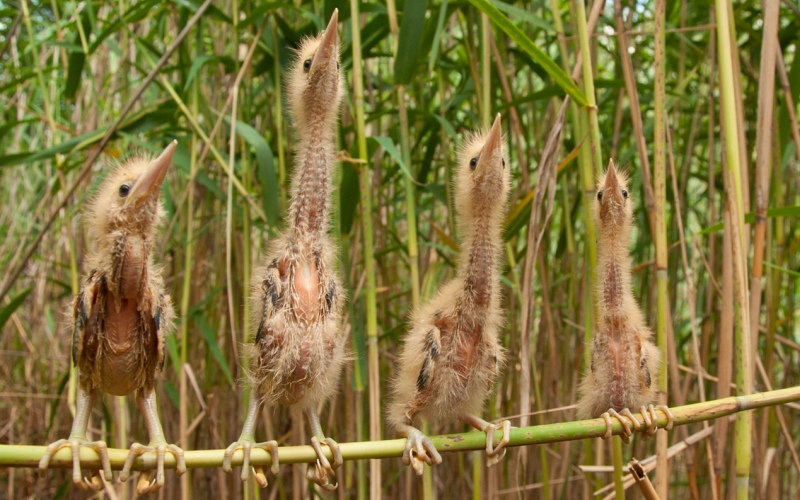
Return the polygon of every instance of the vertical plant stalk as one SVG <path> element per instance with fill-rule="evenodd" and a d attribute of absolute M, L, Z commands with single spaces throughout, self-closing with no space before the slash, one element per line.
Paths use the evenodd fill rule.
<path fill-rule="evenodd" d="M 234 354 L 237 351 L 235 347 L 238 342 L 236 335 L 236 315 L 237 309 L 234 305 L 234 280 L 232 267 L 233 253 L 232 243 L 233 235 L 233 184 L 235 161 L 234 163 L 235 152 L 236 136 L 235 127 L 238 102 L 238 82 L 230 89 L 233 96 L 231 107 L 231 118 L 229 147 L 227 199 L 225 231 L 225 241 L 226 257 L 225 262 L 226 272 L 228 313 L 229 324 L 231 331 L 232 343 L 234 347 Z"/>
<path fill-rule="evenodd" d="M 723 127 L 727 163 L 725 175 L 730 179 L 726 184 L 726 195 L 731 202 L 731 217 L 734 282 L 735 322 L 734 334 L 735 342 L 736 380 L 739 395 L 752 394 L 753 384 L 751 357 L 752 353 L 751 346 L 749 311 L 747 302 L 748 290 L 745 260 L 744 231 L 744 203 L 740 165 L 739 132 L 734 85 L 733 51 L 731 45 L 731 38 L 728 0 L 716 0 L 716 21 L 723 117 Z M 751 438 L 752 414 L 737 415 L 735 427 L 736 485 L 737 498 L 741 500 L 748 498 L 749 486 L 749 474 L 751 459 Z"/>
<path fill-rule="evenodd" d="M 183 271 L 180 305 L 180 394 L 179 421 L 180 445 L 183 450 L 189 450 L 188 433 L 188 390 L 185 370 L 183 368 L 188 359 L 188 337 L 189 305 L 191 294 L 193 260 L 195 243 L 193 235 L 194 225 L 194 210 L 195 188 L 194 179 L 197 173 L 198 165 L 196 152 L 197 148 L 197 134 L 192 134 L 190 149 L 190 179 L 187 186 L 186 225 Z M 198 113 L 198 81 L 196 80 L 192 86 L 191 99 L 191 106 L 194 113 Z M 181 479 L 181 495 L 184 499 L 189 498 L 190 488 L 189 474 L 185 474 Z"/>
<path fill-rule="evenodd" d="M 770 188 L 772 149 L 775 82 L 775 73 L 777 58 L 779 16 L 780 6 L 774 2 L 763 2 L 763 28 L 760 69 L 756 139 L 755 221 L 753 237 L 753 257 L 751 270 L 750 319 L 750 327 L 752 347 L 752 360 L 758 360 L 759 326 L 761 317 L 762 283 L 764 271 L 763 266 L 767 235 L 767 221 L 766 214 Z M 768 410 L 759 416 L 764 424 L 759 432 L 755 451 L 757 463 L 767 464 L 767 438 L 768 421 L 772 412 Z M 768 481 L 768 474 L 756 476 L 756 486 L 761 496 L 765 494 Z"/>
<path fill-rule="evenodd" d="M 486 14 L 480 13 L 481 23 L 481 33 L 482 45 L 481 50 L 482 72 L 481 86 L 482 90 L 482 99 L 483 107 L 481 111 L 481 123 L 482 127 L 487 128 L 491 125 L 491 65 L 491 56 L 492 32 L 489 19 Z"/>
<path fill-rule="evenodd" d="M 374 250 L 374 239 L 372 223 L 371 171 L 368 166 L 364 106 L 363 66 L 360 33 L 360 16 L 358 0 L 350 0 L 351 8 L 353 67 L 352 73 L 353 85 L 353 99 L 355 110 L 358 157 L 363 163 L 359 163 L 360 200 L 364 243 L 365 303 L 367 319 L 368 367 L 369 412 L 369 436 L 371 441 L 381 440 L 380 382 L 377 329 L 377 307 Z M 370 460 L 370 498 L 381 498 L 381 468 L 379 460 Z M 359 476 L 360 481 L 365 480 Z"/>
<path fill-rule="evenodd" d="M 584 321 L 584 346 L 589 346 L 594 329 L 594 319 L 596 312 L 596 302 L 593 297 L 595 288 L 594 283 L 597 257 L 596 234 L 591 208 L 591 204 L 595 191 L 595 176 L 600 174 L 602 169 L 602 159 L 598 118 L 591 55 L 589 43 L 589 32 L 585 7 L 585 0 L 572 0 L 580 51 L 578 56 L 581 67 L 584 91 L 588 104 L 580 118 L 582 129 L 588 134 L 589 140 L 582 146 L 581 178 L 584 194 L 583 198 L 586 230 L 586 240 L 588 251 L 588 267 L 585 271 L 584 302 L 585 306 Z M 592 18 L 604 5 L 604 0 L 599 0 L 593 5 Z M 588 366 L 590 349 L 585 349 L 584 364 Z M 615 468 L 615 482 L 622 477 L 622 470 Z M 621 454 L 615 462 L 622 463 Z M 577 78 L 577 73 L 573 70 L 572 77 Z M 592 24 L 592 33 L 595 25 Z M 586 450 L 590 450 L 587 444 Z"/>
<path fill-rule="evenodd" d="M 591 150 L 592 167 L 595 174 L 599 175 L 602 169 L 602 157 L 600 145 L 600 134 L 593 76 L 593 72 L 585 7 L 584 0 L 573 0 L 575 8 L 575 15 L 579 39 L 584 90 L 588 104 L 586 111 L 589 127 L 589 142 Z M 592 178 L 591 189 L 594 193 L 594 182 Z M 600 5 L 604 4 L 601 0 Z"/>
<path fill-rule="evenodd" d="M 666 217 L 666 143 L 665 62 L 665 0 L 656 0 L 655 15 L 655 47 L 654 64 L 655 68 L 654 141 L 654 187 L 655 221 L 656 271 L 657 289 L 657 342 L 661 355 L 661 364 L 659 368 L 659 388 L 658 404 L 667 405 L 668 379 L 667 360 L 669 308 L 668 285 L 668 263 Z M 657 458 L 656 489 L 661 498 L 668 498 L 668 433 L 657 433 Z"/>
<path fill-rule="evenodd" d="M 655 209 L 651 170 L 642 120 L 640 105 L 632 61 L 628 49 L 629 48 L 622 10 L 622 2 L 614 2 L 614 9 L 616 24 L 618 45 L 624 81 L 629 102 L 632 123 L 634 131 L 639 161 L 641 166 L 646 208 L 650 225 L 651 235 L 655 240 Z"/>
<path fill-rule="evenodd" d="M 595 309 L 593 296 L 595 271 L 597 258 L 596 235 L 595 225 L 591 209 L 591 203 L 595 192 L 594 171 L 592 164 L 591 149 L 585 140 L 588 126 L 585 113 L 581 113 L 576 104 L 572 101 L 570 113 L 574 141 L 581 144 L 578 160 L 579 166 L 579 181 L 582 192 L 581 200 L 586 234 L 584 255 L 586 264 L 583 273 L 582 303 L 583 307 L 584 348 L 583 365 L 584 369 L 590 365 L 590 350 L 585 347 L 590 345 L 594 324 Z M 551 8 L 558 37 L 559 49 L 564 69 L 568 69 L 568 53 L 562 20 L 557 0 L 551 0 Z M 585 22 L 580 23 L 580 19 L 585 19 L 585 15 L 576 17 L 577 32 L 584 38 L 588 38 L 587 31 L 593 31 L 603 5 L 604 0 L 599 0 L 594 4 L 588 27 Z M 570 75 L 574 80 L 581 76 L 583 49 L 577 55 L 575 67 Z M 591 442 L 586 440 L 583 444 L 584 459 L 588 465 L 593 463 Z M 573 10 L 578 7 L 584 12 L 583 0 L 572 0 Z M 594 92 L 588 93 L 584 87 L 587 98 L 595 102 Z M 591 80 L 592 76 L 591 70 L 584 80 Z M 583 494 L 588 495 L 588 482 Z M 586 44 L 588 52 L 588 39 Z"/>
<path fill-rule="evenodd" d="M 756 217 L 754 229 L 752 267 L 751 271 L 750 324 L 753 348 L 753 359 L 755 359 L 757 352 L 761 304 L 763 265 L 766 241 L 767 219 L 766 215 L 770 189 L 770 181 L 772 146 L 775 79 L 778 40 L 777 36 L 780 6 L 778 2 L 765 1 L 763 5 L 763 34 L 759 80 L 758 108 L 756 134 L 756 187 L 755 191 Z"/>

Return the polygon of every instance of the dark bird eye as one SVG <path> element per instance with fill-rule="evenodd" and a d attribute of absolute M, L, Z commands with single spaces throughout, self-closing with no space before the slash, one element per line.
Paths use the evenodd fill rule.
<path fill-rule="evenodd" d="M 504 158 L 501 159 L 502 163 L 502 168 L 505 168 L 506 164 L 506 163 L 504 159 Z"/>
<path fill-rule="evenodd" d="M 628 198 L 628 194 L 627 190 L 622 189 L 624 190 L 621 191 L 622 196 L 626 199 Z"/>
<path fill-rule="evenodd" d="M 603 191 L 601 190 L 597 192 L 597 199 L 598 201 L 602 201 L 602 197 Z"/>
<path fill-rule="evenodd" d="M 132 187 L 128 184 L 122 184 L 119 189 L 119 193 L 120 197 L 127 197 Z"/>
<path fill-rule="evenodd" d="M 478 157 L 476 156 L 471 159 L 469 164 L 471 170 L 475 170 L 476 167 L 478 162 Z"/>
<path fill-rule="evenodd" d="M 310 58 L 306 60 L 305 59 L 303 66 L 304 72 L 308 73 L 309 72 L 312 65 L 312 59 Z"/>

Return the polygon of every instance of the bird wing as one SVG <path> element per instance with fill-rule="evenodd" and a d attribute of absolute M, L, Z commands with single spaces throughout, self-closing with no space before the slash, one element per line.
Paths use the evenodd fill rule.
<path fill-rule="evenodd" d="M 281 297 L 281 287 L 280 275 L 277 265 L 277 259 L 274 259 L 267 269 L 266 275 L 261 284 L 262 313 L 256 335 L 255 341 L 256 345 L 266 333 L 265 328 L 266 322 L 274 315 Z"/>
<path fill-rule="evenodd" d="M 99 340 L 96 334 L 102 330 L 102 325 L 96 322 L 102 322 L 104 315 L 100 312 L 105 309 L 106 289 L 105 277 L 94 269 L 85 281 L 73 303 L 73 334 L 72 357 L 74 366 L 78 366 L 85 355 L 91 358 L 95 357 Z"/>
<path fill-rule="evenodd" d="M 424 359 L 423 364 L 417 379 L 417 390 L 421 392 L 426 388 L 433 375 L 435 366 L 435 361 L 441 351 L 441 338 L 439 329 L 432 325 L 426 334 L 423 346 L 423 351 Z"/>

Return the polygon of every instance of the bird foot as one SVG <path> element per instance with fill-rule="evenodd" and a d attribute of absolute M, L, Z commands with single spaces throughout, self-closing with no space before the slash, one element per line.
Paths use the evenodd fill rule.
<path fill-rule="evenodd" d="M 661 410 L 665 415 L 667 419 L 667 423 L 664 429 L 668 431 L 673 428 L 675 418 L 670 409 L 664 405 L 659 405 L 655 406 L 651 404 L 643 407 L 639 408 L 645 422 L 645 436 L 649 438 L 653 436 L 658 431 L 658 424 L 657 426 L 658 416 L 655 410 Z"/>
<path fill-rule="evenodd" d="M 154 492 L 161 488 L 165 482 L 164 469 L 165 453 L 170 452 L 175 456 L 177 462 L 175 474 L 179 476 L 186 472 L 186 469 L 183 450 L 174 444 L 168 444 L 164 442 L 156 443 L 151 443 L 146 446 L 139 443 L 135 443 L 130 447 L 129 452 L 120 475 L 120 480 L 124 482 L 130 477 L 132 467 L 136 458 L 148 452 L 156 452 L 157 458 L 156 477 L 154 481 L 150 481 L 150 471 L 143 471 L 137 484 L 137 491 L 140 495 L 150 492 Z"/>
<path fill-rule="evenodd" d="M 499 463 L 504 457 L 506 453 L 506 446 L 510 440 L 510 436 L 511 422 L 508 420 L 504 420 L 497 424 L 491 423 L 483 430 L 486 434 L 486 443 L 487 467 L 491 467 Z M 502 429 L 503 436 L 496 446 L 494 443 L 494 437 L 495 433 L 498 429 Z"/>
<path fill-rule="evenodd" d="M 260 443 L 253 443 L 253 440 L 241 439 L 233 443 L 226 448 L 222 467 L 223 471 L 228 473 L 232 472 L 232 468 L 231 463 L 233 455 L 237 450 L 241 449 L 243 453 L 242 471 L 240 476 L 242 481 L 246 481 L 249 475 L 250 467 L 249 465 L 251 452 L 252 448 L 259 448 L 264 450 L 269 453 L 272 459 L 271 472 L 273 476 L 279 474 L 278 442 L 274 440 Z M 262 466 L 253 466 L 254 476 L 256 481 L 261 488 L 265 488 L 268 484 L 266 475 Z"/>
<path fill-rule="evenodd" d="M 431 440 L 420 431 L 412 427 L 408 432 L 406 445 L 403 453 L 402 460 L 403 464 L 411 466 L 417 475 L 423 475 L 424 462 L 430 466 L 436 464 L 441 464 L 442 460 L 441 456 Z"/>
<path fill-rule="evenodd" d="M 613 426 L 611 419 L 612 416 L 619 421 L 623 428 L 623 434 L 619 434 L 622 440 L 627 445 L 630 441 L 630 436 L 642 426 L 641 422 L 635 418 L 631 411 L 627 408 L 625 408 L 619 412 L 612 408 L 611 408 L 600 416 L 606 421 L 606 431 L 602 438 L 606 440 L 610 438 L 612 434 Z M 630 424 L 623 418 L 623 416 L 627 417 L 630 421 Z M 634 425 L 632 431 L 630 425 Z"/>
<path fill-rule="evenodd" d="M 340 448 L 337 442 L 331 438 L 325 438 L 324 442 L 331 450 L 334 460 L 332 465 L 322 451 L 320 440 L 315 436 L 311 436 L 311 445 L 314 449 L 318 457 L 313 467 L 309 466 L 307 470 L 307 479 L 319 485 L 328 491 L 332 491 L 336 489 L 338 485 L 335 470 L 343 464 L 343 460 Z"/>
<path fill-rule="evenodd" d="M 72 451 L 73 469 L 72 481 L 74 485 L 85 491 L 90 489 L 96 491 L 102 490 L 103 485 L 102 480 L 98 475 L 94 473 L 89 477 L 84 477 L 81 469 L 80 456 L 80 448 L 82 447 L 94 450 L 99 456 L 103 473 L 106 480 L 110 480 L 112 477 L 111 467 L 107 449 L 107 444 L 103 441 L 96 441 L 90 442 L 84 438 L 71 438 L 67 439 L 61 439 L 48 445 L 42 458 L 39 464 L 40 475 L 44 476 L 45 471 L 49 468 L 50 462 L 55 454 L 63 448 L 69 447 Z"/>

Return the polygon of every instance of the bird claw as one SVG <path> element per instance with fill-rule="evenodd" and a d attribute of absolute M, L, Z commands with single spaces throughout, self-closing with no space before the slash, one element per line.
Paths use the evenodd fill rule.
<path fill-rule="evenodd" d="M 620 436 L 623 442 L 627 445 L 630 441 L 630 436 L 642 426 L 641 422 L 639 422 L 628 408 L 624 408 L 621 413 L 612 408 L 611 408 L 600 416 L 606 421 L 606 431 L 602 438 L 607 440 L 612 436 L 613 425 L 611 419 L 612 416 L 618 420 L 622 426 L 623 432 Z M 623 418 L 623 416 L 627 417 L 630 421 L 630 424 Z M 632 431 L 630 425 L 634 425 Z"/>
<path fill-rule="evenodd" d="M 140 474 L 140 478 L 137 484 L 137 491 L 140 495 L 150 492 L 154 492 L 160 489 L 165 483 L 164 465 L 165 459 L 165 454 L 170 451 L 175 457 L 177 462 L 176 467 L 175 474 L 179 476 L 186 472 L 184 453 L 182 449 L 173 444 L 162 443 L 152 444 L 146 446 L 139 443 L 134 443 L 131 446 L 120 476 L 121 481 L 127 481 L 130 476 L 132 467 L 136 458 L 148 452 L 156 452 L 157 458 L 156 477 L 154 481 L 150 481 L 150 471 L 144 471 Z"/>
<path fill-rule="evenodd" d="M 402 460 L 404 465 L 411 466 L 417 475 L 422 475 L 424 467 L 423 462 L 431 466 L 435 464 L 441 464 L 442 460 L 441 456 L 431 440 L 420 431 L 416 429 L 411 429 L 408 433 L 406 445 L 403 453 Z"/>
<path fill-rule="evenodd" d="M 506 453 L 506 446 L 510 440 L 510 436 L 511 422 L 508 420 L 504 420 L 497 424 L 493 423 L 489 424 L 484 430 L 486 434 L 486 445 L 487 467 L 491 467 L 499 463 L 504 457 Z M 495 447 L 494 442 L 494 434 L 498 429 L 502 429 L 503 435 L 501 439 Z"/>
<path fill-rule="evenodd" d="M 61 439 L 48 445 L 42 458 L 39 464 L 39 468 L 40 476 L 44 476 L 45 471 L 49 468 L 50 462 L 55 454 L 63 448 L 69 447 L 72 451 L 73 469 L 72 481 L 75 486 L 85 491 L 89 490 L 100 491 L 103 486 L 102 480 L 98 475 L 94 473 L 88 478 L 84 477 L 81 469 L 80 456 L 80 448 L 83 447 L 94 450 L 98 455 L 100 459 L 103 474 L 106 479 L 112 479 L 112 474 L 111 467 L 106 444 L 104 441 L 96 441 L 90 442 L 85 439 L 77 438 L 71 438 L 69 439 Z"/>
<path fill-rule="evenodd" d="M 228 473 L 232 472 L 232 467 L 231 463 L 233 455 L 237 450 L 242 449 L 243 453 L 242 471 L 240 477 L 243 482 L 248 480 L 250 468 L 249 464 L 252 448 L 259 448 L 264 450 L 269 453 L 272 459 L 271 472 L 273 476 L 279 474 L 278 442 L 274 440 L 260 443 L 253 443 L 252 441 L 240 439 L 227 447 L 225 451 L 222 469 Z M 269 484 L 266 475 L 262 466 L 253 466 L 254 477 L 260 488 L 264 488 Z"/>
<path fill-rule="evenodd" d="M 658 416 L 655 410 L 661 410 L 665 415 L 667 419 L 667 423 L 664 428 L 664 429 L 668 431 L 672 429 L 674 424 L 674 416 L 668 406 L 662 405 L 655 406 L 652 404 L 645 406 L 641 406 L 640 411 L 645 421 L 645 434 L 648 438 L 653 436 L 658 431 Z"/>
<path fill-rule="evenodd" d="M 337 442 L 331 438 L 325 438 L 324 441 L 331 450 L 334 460 L 332 465 L 322 451 L 320 440 L 315 436 L 311 436 L 311 445 L 314 449 L 318 457 L 313 467 L 309 466 L 307 470 L 307 479 L 319 485 L 328 491 L 332 491 L 336 489 L 338 485 L 335 470 L 343 464 L 343 459 L 340 448 Z"/>

